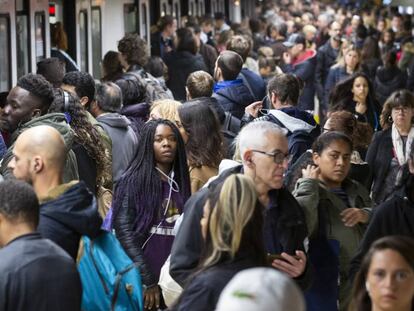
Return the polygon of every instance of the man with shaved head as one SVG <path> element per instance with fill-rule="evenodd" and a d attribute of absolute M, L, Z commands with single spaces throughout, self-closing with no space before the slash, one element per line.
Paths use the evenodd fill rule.
<path fill-rule="evenodd" d="M 200 221 L 203 216 L 203 209 L 210 192 L 230 175 L 238 173 L 242 173 L 253 179 L 258 196 L 258 203 L 262 205 L 264 211 L 263 228 L 265 247 L 273 267 L 284 272 L 296 280 L 304 288 L 309 284 L 306 253 L 307 249 L 307 230 L 303 210 L 288 190 L 283 187 L 283 179 L 290 157 L 288 153 L 288 143 L 284 130 L 273 123 L 266 121 L 259 121 L 250 123 L 244 127 L 239 134 L 238 141 L 242 164 L 223 172 L 215 181 L 192 196 L 186 203 L 183 221 L 175 238 L 171 253 L 170 274 L 183 287 L 198 264 L 203 243 L 200 227 Z M 194 293 L 202 297 L 204 293 Z"/>
<path fill-rule="evenodd" d="M 87 235 L 92 238 L 96 237 L 99 233 L 101 222 L 95 198 L 88 190 L 84 182 L 74 181 L 63 183 L 62 179 L 67 152 L 67 148 L 61 135 L 57 130 L 49 126 L 38 126 L 26 130 L 17 138 L 13 152 L 13 157 L 8 165 L 16 178 L 31 183 L 40 202 L 40 216 L 38 230 L 42 237 L 50 239 L 67 251 L 72 258 L 76 259 L 80 237 L 82 235 Z"/>

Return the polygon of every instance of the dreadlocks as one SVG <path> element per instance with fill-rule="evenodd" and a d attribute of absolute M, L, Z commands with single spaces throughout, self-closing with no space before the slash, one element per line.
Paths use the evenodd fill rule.
<path fill-rule="evenodd" d="M 154 150 L 154 138 L 156 130 L 159 125 L 167 125 L 172 129 L 177 140 L 177 146 L 173 168 L 175 179 L 179 187 L 184 202 L 189 198 L 191 191 L 184 143 L 178 130 L 174 124 L 168 120 L 158 119 L 146 123 L 142 129 L 137 154 L 124 174 L 118 182 L 116 186 L 113 201 L 113 210 L 112 223 L 116 219 L 119 211 L 122 207 L 124 200 L 127 199 L 128 207 L 135 207 L 137 214 L 134 227 L 136 232 L 147 232 L 160 212 L 163 200 L 162 187 L 162 181 L 159 172 L 155 169 L 156 165 Z"/>
<path fill-rule="evenodd" d="M 96 161 L 97 173 L 97 178 L 96 182 L 97 188 L 103 184 L 105 168 L 107 167 L 108 160 L 105 155 L 105 148 L 101 140 L 100 134 L 97 130 L 89 121 L 84 109 L 75 95 L 64 91 L 60 89 L 55 89 L 55 99 L 50 107 L 49 112 L 58 112 L 65 113 L 68 122 L 75 133 L 75 142 L 84 147 L 90 157 Z"/>

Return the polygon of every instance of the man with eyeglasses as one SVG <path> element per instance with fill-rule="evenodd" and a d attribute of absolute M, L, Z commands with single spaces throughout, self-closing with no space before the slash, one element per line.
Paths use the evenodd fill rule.
<path fill-rule="evenodd" d="M 260 203 L 264 207 L 263 232 L 265 247 L 268 254 L 269 263 L 275 268 L 284 272 L 296 280 L 302 288 L 306 288 L 310 280 L 306 254 L 308 247 L 307 229 L 303 210 L 288 190 L 283 187 L 284 175 L 291 157 L 288 153 L 288 142 L 285 135 L 285 131 L 275 124 L 265 121 L 258 121 L 246 125 L 240 132 L 238 142 L 242 164 L 223 172 L 220 176 L 207 187 L 194 194 L 187 202 L 185 206 L 183 220 L 175 239 L 172 249 L 170 267 L 170 272 L 175 281 L 184 286 L 198 264 L 204 241 L 201 234 L 200 223 L 203 213 L 203 209 L 210 191 L 227 177 L 236 173 L 243 173 L 253 179 Z"/>

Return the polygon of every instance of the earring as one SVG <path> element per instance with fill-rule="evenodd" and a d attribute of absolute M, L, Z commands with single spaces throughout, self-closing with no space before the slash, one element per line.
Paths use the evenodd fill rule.
<path fill-rule="evenodd" d="M 391 114 L 388 118 L 388 122 L 391 123 L 393 122 L 393 120 L 391 116 Z"/>

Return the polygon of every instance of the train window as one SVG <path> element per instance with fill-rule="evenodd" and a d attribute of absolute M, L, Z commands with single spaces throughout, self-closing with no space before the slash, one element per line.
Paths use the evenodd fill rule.
<path fill-rule="evenodd" d="M 11 79 L 11 71 L 10 48 L 10 21 L 8 16 L 0 16 L 0 46 L 5 47 L 0 49 L 0 68 L 3 68 L 0 71 L 0 92 L 8 91 L 11 87 L 10 83 Z"/>
<path fill-rule="evenodd" d="M 17 61 L 17 74 L 18 78 L 30 72 L 30 49 L 29 26 L 28 5 L 27 1 L 22 0 L 18 0 L 16 3 L 16 43 L 17 53 L 16 57 Z"/>
<path fill-rule="evenodd" d="M 167 11 L 167 4 L 165 3 L 163 3 L 162 8 L 161 16 L 165 16 L 168 12 Z"/>
<path fill-rule="evenodd" d="M 35 48 L 36 62 L 37 62 L 45 58 L 46 54 L 45 30 L 45 16 L 44 12 L 39 12 L 35 13 Z"/>
<path fill-rule="evenodd" d="M 86 10 L 82 10 L 79 14 L 79 24 L 80 46 L 80 51 L 81 55 L 80 64 L 81 71 L 88 71 L 88 41 L 87 16 L 87 12 Z"/>
<path fill-rule="evenodd" d="M 136 33 L 137 31 L 137 7 L 133 4 L 124 4 L 124 28 L 125 34 L 130 33 Z"/>
<path fill-rule="evenodd" d="M 141 21 L 142 25 L 141 29 L 142 33 L 140 33 L 141 37 L 145 39 L 148 43 L 148 31 L 147 27 L 148 23 L 147 14 L 147 6 L 144 2 L 141 6 Z"/>
<path fill-rule="evenodd" d="M 92 45 L 93 47 L 92 52 L 92 56 L 93 76 L 98 79 L 102 78 L 101 77 L 101 68 L 100 64 L 102 57 L 102 44 L 101 46 L 102 39 L 101 16 L 101 12 L 100 7 L 92 7 L 91 12 L 91 25 Z"/>

